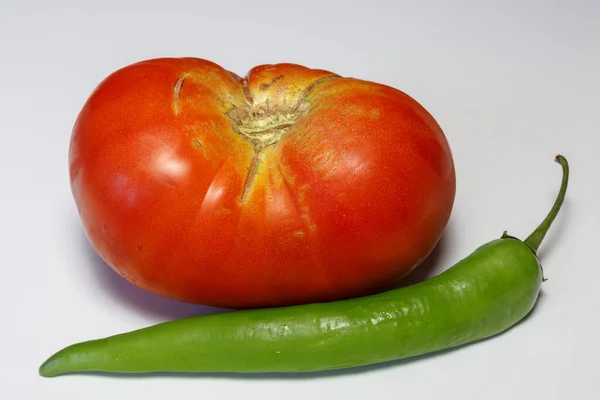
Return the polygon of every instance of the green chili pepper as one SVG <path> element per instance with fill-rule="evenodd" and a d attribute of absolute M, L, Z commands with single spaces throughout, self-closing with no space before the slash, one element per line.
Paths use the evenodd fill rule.
<path fill-rule="evenodd" d="M 46 377 L 81 371 L 96 371 L 130 373 L 161 372 L 222 372 L 245 373 L 274 372 L 303 372 L 339 369 L 391 361 L 450 348 L 495 335 L 511 327 L 526 316 L 535 305 L 544 277 L 536 252 L 563 203 L 568 183 L 569 169 L 567 160 L 560 155 L 555 158 L 563 168 L 562 184 L 553 208 L 537 229 L 526 240 L 521 241 L 504 233 L 502 237 L 485 244 L 454 266 L 437 276 L 417 284 L 369 296 L 340 301 L 266 309 L 246 310 L 175 320 L 127 333 L 71 345 L 51 356 L 40 368 L 39 373 Z"/>

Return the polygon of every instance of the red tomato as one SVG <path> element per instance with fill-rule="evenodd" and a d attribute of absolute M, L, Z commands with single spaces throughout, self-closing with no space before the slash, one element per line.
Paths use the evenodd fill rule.
<path fill-rule="evenodd" d="M 138 287 L 172 299 L 229 308 L 266 307 L 335 300 L 368 294 L 380 290 L 412 270 L 433 250 L 447 224 L 455 197 L 455 172 L 451 152 L 444 134 L 432 116 L 411 97 L 391 87 L 290 64 L 257 66 L 244 79 L 205 59 L 151 59 L 119 69 L 99 84 L 84 106 L 74 126 L 69 156 L 71 187 L 87 236 L 96 251 L 112 268 Z"/>

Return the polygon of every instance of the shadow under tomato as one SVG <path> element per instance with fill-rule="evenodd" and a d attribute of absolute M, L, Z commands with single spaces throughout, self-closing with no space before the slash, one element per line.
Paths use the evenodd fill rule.
<path fill-rule="evenodd" d="M 99 285 L 107 294 L 110 298 L 115 299 L 126 307 L 133 308 L 145 315 L 157 320 L 164 321 L 221 312 L 230 311 L 225 309 L 196 304 L 192 304 L 178 301 L 162 297 L 145 290 L 143 290 L 126 280 L 118 274 L 98 255 L 89 242 L 82 229 L 81 232 L 81 244 L 86 258 L 92 270 Z"/>
<path fill-rule="evenodd" d="M 442 264 L 441 260 L 445 259 L 446 254 L 452 246 L 452 238 L 454 234 L 452 220 L 447 226 L 442 236 L 434 248 L 424 261 L 409 274 L 392 282 L 389 289 L 394 289 L 418 283 L 426 280 L 443 272 L 443 271 L 451 266 Z"/>
<path fill-rule="evenodd" d="M 131 307 L 152 318 L 163 321 L 222 312 L 228 312 L 233 310 L 219 308 L 198 304 L 187 303 L 169 299 L 139 288 L 122 277 L 111 268 L 94 250 L 81 227 L 80 221 L 76 219 L 74 223 L 77 224 L 82 251 L 99 285 L 111 299 L 115 299 L 126 307 Z M 452 234 L 451 228 L 453 224 L 449 223 L 444 234 L 432 252 L 421 264 L 407 276 L 392 283 L 387 290 L 420 282 L 443 271 L 438 261 L 450 245 Z"/>

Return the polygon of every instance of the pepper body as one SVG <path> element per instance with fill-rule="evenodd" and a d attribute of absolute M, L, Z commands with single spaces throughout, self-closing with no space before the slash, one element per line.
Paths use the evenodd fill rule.
<path fill-rule="evenodd" d="M 246 310 L 175 320 L 139 330 L 102 339 L 75 344 L 60 351 L 45 362 L 39 370 L 42 375 L 49 376 L 78 371 L 94 371 L 140 373 L 147 372 L 236 372 L 245 373 L 274 372 L 306 372 L 338 369 L 373 364 L 415 356 L 461 345 L 494 335 L 508 329 L 528 314 L 535 304 L 542 282 L 542 271 L 536 255 L 526 244 L 515 238 L 503 237 L 481 246 L 469 256 L 439 275 L 423 282 L 378 294 L 349 300 L 277 308 Z"/>

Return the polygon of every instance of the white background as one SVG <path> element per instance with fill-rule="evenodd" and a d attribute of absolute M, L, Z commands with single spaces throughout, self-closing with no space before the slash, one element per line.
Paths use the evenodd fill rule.
<path fill-rule="evenodd" d="M 0 398 L 5 399 L 208 399 L 366 399 L 597 399 L 600 323 L 599 207 L 600 85 L 600 3 L 595 1 L 324 1 L 113 1 L 0 1 Z M 394 86 L 416 98 L 434 115 L 447 134 L 455 159 L 458 183 L 455 207 L 435 266 L 421 275 L 435 275 L 506 229 L 513 235 L 525 237 L 548 212 L 560 182 L 560 167 L 552 161 L 557 153 L 565 154 L 571 163 L 571 181 L 565 205 L 540 252 L 547 278 L 537 310 L 523 324 L 496 338 L 442 354 L 405 362 L 348 372 L 285 377 L 263 376 L 150 376 L 71 375 L 48 379 L 39 377 L 36 370 L 48 355 L 73 342 L 110 335 L 181 317 L 207 312 L 204 308 L 165 300 L 131 287 L 104 265 L 86 243 L 68 184 L 67 153 L 70 132 L 79 109 L 98 82 L 117 68 L 151 57 L 188 56 L 207 58 L 241 75 L 256 64 L 293 62 Z"/>

